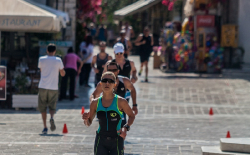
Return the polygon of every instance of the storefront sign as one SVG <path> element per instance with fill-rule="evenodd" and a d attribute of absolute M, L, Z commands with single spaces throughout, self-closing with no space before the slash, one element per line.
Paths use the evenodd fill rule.
<path fill-rule="evenodd" d="M 0 29 L 4 31 L 20 31 L 31 32 L 29 31 L 36 32 L 52 32 L 61 30 L 59 29 L 60 27 L 55 25 L 56 23 L 53 18 L 54 17 L 49 17 L 43 16 L 45 17 L 37 16 L 21 16 L 15 15 L 11 16 L 6 16 L 2 15 L 4 16 L 0 16 Z"/>
<path fill-rule="evenodd" d="M 39 41 L 40 50 L 39 51 L 39 56 L 42 56 L 47 54 L 47 45 L 51 43 L 55 44 L 57 48 L 57 52 L 56 55 L 65 56 L 67 52 L 68 48 L 73 46 L 73 42 L 71 41 Z"/>
<path fill-rule="evenodd" d="M 6 87 L 7 75 L 7 71 L 5 70 L 7 70 L 5 66 L 0 66 L 0 100 L 6 100 L 6 88 L 7 86 Z"/>
<path fill-rule="evenodd" d="M 198 15 L 197 18 L 197 27 L 214 27 L 215 25 L 215 16 L 209 15 Z"/>
<path fill-rule="evenodd" d="M 39 46 L 46 46 L 51 43 L 55 44 L 57 47 L 69 47 L 73 46 L 73 42 L 71 41 L 39 41 Z"/>
<path fill-rule="evenodd" d="M 238 45 L 238 29 L 236 25 L 224 25 L 222 26 L 221 35 L 221 46 L 224 47 L 237 47 Z"/>

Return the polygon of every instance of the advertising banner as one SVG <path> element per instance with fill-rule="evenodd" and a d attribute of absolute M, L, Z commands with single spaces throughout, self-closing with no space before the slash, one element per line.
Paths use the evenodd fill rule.
<path fill-rule="evenodd" d="M 215 25 L 215 16 L 211 15 L 198 15 L 197 18 L 197 27 L 214 27 Z"/>
<path fill-rule="evenodd" d="M 7 78 L 7 70 L 5 66 L 0 66 L 0 100 L 6 100 L 6 96 L 7 92 L 6 93 L 7 84 L 6 86 Z"/>

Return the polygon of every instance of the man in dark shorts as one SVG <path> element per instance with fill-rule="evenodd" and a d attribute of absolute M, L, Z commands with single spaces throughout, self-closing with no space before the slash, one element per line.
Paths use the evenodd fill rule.
<path fill-rule="evenodd" d="M 96 74 L 95 75 L 95 88 L 99 82 L 100 82 L 101 78 L 104 68 L 105 65 L 108 60 L 112 60 L 112 57 L 108 55 L 105 51 L 106 47 L 106 42 L 102 41 L 99 44 L 100 53 L 94 56 L 92 60 L 91 66 L 94 70 Z M 96 64 L 96 68 L 95 66 Z"/>
<path fill-rule="evenodd" d="M 49 44 L 47 48 L 47 53 L 48 55 L 40 57 L 39 60 L 38 64 L 38 68 L 40 68 L 41 76 L 39 84 L 38 103 L 38 108 L 41 113 L 44 126 L 42 133 L 46 135 L 48 130 L 46 124 L 47 110 L 47 106 L 49 110 L 51 117 L 50 122 L 51 126 L 50 128 L 53 132 L 56 128 L 55 123 L 53 117 L 56 110 L 56 103 L 58 99 L 58 82 L 59 72 L 62 77 L 65 76 L 65 73 L 63 64 L 61 58 L 55 56 L 56 50 L 56 46 L 53 44 Z"/>
<path fill-rule="evenodd" d="M 150 28 L 146 27 L 144 29 L 144 33 L 139 35 L 135 42 L 136 47 L 137 46 L 140 46 L 140 58 L 141 64 L 139 74 L 138 72 L 139 76 L 140 76 L 142 72 L 143 68 L 143 66 L 145 66 L 145 70 L 146 74 L 145 78 L 145 82 L 148 82 L 148 64 L 149 58 L 151 54 L 152 50 L 152 47 L 154 43 L 152 34 L 150 34 L 149 29 Z"/>

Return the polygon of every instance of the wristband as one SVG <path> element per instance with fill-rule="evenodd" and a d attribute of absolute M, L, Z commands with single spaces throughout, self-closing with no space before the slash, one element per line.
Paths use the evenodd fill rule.
<path fill-rule="evenodd" d="M 133 104 L 133 107 L 137 107 L 137 104 Z"/>
<path fill-rule="evenodd" d="M 130 126 L 126 124 L 123 126 L 123 127 L 127 129 L 128 132 L 130 130 Z"/>

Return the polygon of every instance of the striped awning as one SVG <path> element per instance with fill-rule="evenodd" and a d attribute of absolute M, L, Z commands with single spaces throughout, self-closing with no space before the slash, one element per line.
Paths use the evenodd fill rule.
<path fill-rule="evenodd" d="M 69 22 L 69 17 L 67 13 L 63 12 L 35 2 L 30 0 L 0 0 L 0 31 L 13 31 L 34 32 L 60 32 L 60 31 L 62 27 L 66 28 L 66 23 Z"/>
<path fill-rule="evenodd" d="M 114 18 L 119 19 L 121 19 L 125 17 L 126 16 L 130 15 L 143 11 L 156 4 L 162 1 L 160 0 L 140 0 L 136 2 L 121 9 L 114 12 Z"/>

